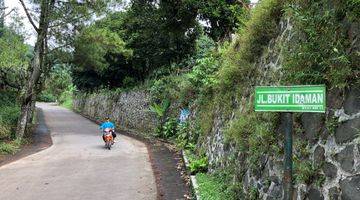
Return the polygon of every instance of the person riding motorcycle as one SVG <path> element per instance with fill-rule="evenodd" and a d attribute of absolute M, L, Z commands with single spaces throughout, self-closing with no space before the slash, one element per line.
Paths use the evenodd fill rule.
<path fill-rule="evenodd" d="M 106 117 L 105 120 L 106 121 L 101 124 L 99 129 L 102 131 L 104 131 L 106 129 L 111 129 L 111 131 L 113 138 L 114 141 L 113 142 L 115 143 L 116 134 L 115 131 L 115 127 L 114 123 L 111 122 L 109 117 Z M 103 135 L 103 139 L 105 142 L 104 133 Z"/>

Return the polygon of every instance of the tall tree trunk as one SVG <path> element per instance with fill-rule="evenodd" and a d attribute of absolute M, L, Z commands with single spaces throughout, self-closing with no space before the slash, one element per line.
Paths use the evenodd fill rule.
<path fill-rule="evenodd" d="M 49 70 L 50 65 L 49 65 L 47 57 L 48 51 L 48 47 L 47 38 L 44 39 L 43 48 L 44 48 L 43 53 L 42 59 L 40 62 L 41 68 L 41 72 L 42 76 L 40 76 L 38 81 L 35 87 L 35 91 L 33 94 L 32 101 L 29 112 L 27 121 L 29 122 L 33 122 L 36 108 L 36 100 L 38 96 L 41 92 Z M 26 130 L 28 129 L 27 127 Z"/>
<path fill-rule="evenodd" d="M 39 92 L 38 91 L 34 93 L 32 98 L 29 110 L 28 118 L 27 121 L 28 123 L 26 129 L 27 131 L 29 127 L 28 126 L 29 124 L 33 122 L 33 121 L 35 110 L 36 99 Z"/>
<path fill-rule="evenodd" d="M 40 21 L 39 26 L 37 30 L 38 34 L 34 50 L 34 56 L 30 64 L 30 73 L 28 79 L 24 88 L 24 91 L 21 98 L 21 113 L 18 121 L 16 135 L 18 138 L 22 138 L 24 135 L 28 124 L 32 118 L 35 105 L 36 96 L 37 92 L 37 87 L 42 71 L 44 56 L 44 42 L 46 39 L 48 31 L 48 28 L 50 20 L 49 16 L 54 4 L 54 0 L 41 0 L 41 8 Z"/>
<path fill-rule="evenodd" d="M 5 7 L 4 0 L 0 0 L 0 37 L 2 37 L 3 33 L 4 25 L 5 11 Z"/>
<path fill-rule="evenodd" d="M 29 115 L 31 111 L 31 107 L 35 90 L 35 87 L 38 81 L 41 74 L 41 69 L 40 71 L 41 65 L 40 61 L 41 59 L 41 50 L 42 42 L 43 40 L 41 38 L 43 34 L 39 34 L 38 37 L 35 47 L 34 56 L 31 62 L 30 67 L 32 70 L 30 71 L 30 75 L 24 88 L 24 92 L 21 99 L 21 112 L 17 126 L 17 129 L 16 134 L 18 138 L 22 138 L 25 133 L 29 118 Z"/>

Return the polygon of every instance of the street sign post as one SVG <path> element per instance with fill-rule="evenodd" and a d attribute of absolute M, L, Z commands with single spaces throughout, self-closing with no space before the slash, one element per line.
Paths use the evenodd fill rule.
<path fill-rule="evenodd" d="M 284 115 L 285 122 L 284 126 L 285 136 L 284 146 L 285 150 L 284 167 L 284 176 L 283 180 L 284 184 L 284 200 L 291 200 L 293 192 L 292 183 L 292 135 L 293 121 L 292 112 L 302 112 L 325 113 L 326 107 L 326 87 L 323 85 L 309 85 L 307 86 L 259 86 L 255 88 L 255 111 L 260 112 L 285 112 Z"/>

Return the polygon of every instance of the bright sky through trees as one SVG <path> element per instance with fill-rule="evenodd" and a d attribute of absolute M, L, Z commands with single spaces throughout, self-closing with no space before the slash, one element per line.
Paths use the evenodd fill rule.
<path fill-rule="evenodd" d="M 28 32 L 29 34 L 26 41 L 24 41 L 28 44 L 33 45 L 35 44 L 36 37 L 36 34 L 31 25 L 28 21 L 26 17 L 25 13 L 18 0 L 5 0 L 5 5 L 7 8 L 7 12 L 8 12 L 12 9 L 17 9 L 19 14 L 20 14 L 23 19 L 23 20 L 25 27 L 24 27 L 27 33 Z M 8 16 L 6 20 L 6 24 L 10 22 L 11 18 Z M 257 0 L 251 0 L 251 3 L 256 3 L 259 1 Z"/>
<path fill-rule="evenodd" d="M 25 13 L 21 6 L 21 5 L 18 0 L 5 0 L 5 5 L 7 8 L 6 12 L 10 12 L 13 9 L 17 9 L 18 13 L 22 19 L 25 26 L 24 28 L 29 35 L 28 36 L 25 42 L 28 44 L 33 45 L 34 45 L 36 38 L 36 34 L 31 25 L 28 21 L 26 17 Z M 9 16 L 7 16 L 6 20 L 5 20 L 8 25 L 11 21 L 11 17 Z"/>

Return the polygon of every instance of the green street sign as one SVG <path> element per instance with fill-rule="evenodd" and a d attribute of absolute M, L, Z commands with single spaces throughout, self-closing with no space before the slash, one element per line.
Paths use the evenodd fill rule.
<path fill-rule="evenodd" d="M 256 87 L 255 92 L 255 111 L 270 112 L 312 112 L 325 113 L 326 103 L 326 89 L 324 85 L 316 85 L 314 86 L 310 85 L 308 86 L 260 86 Z"/>

